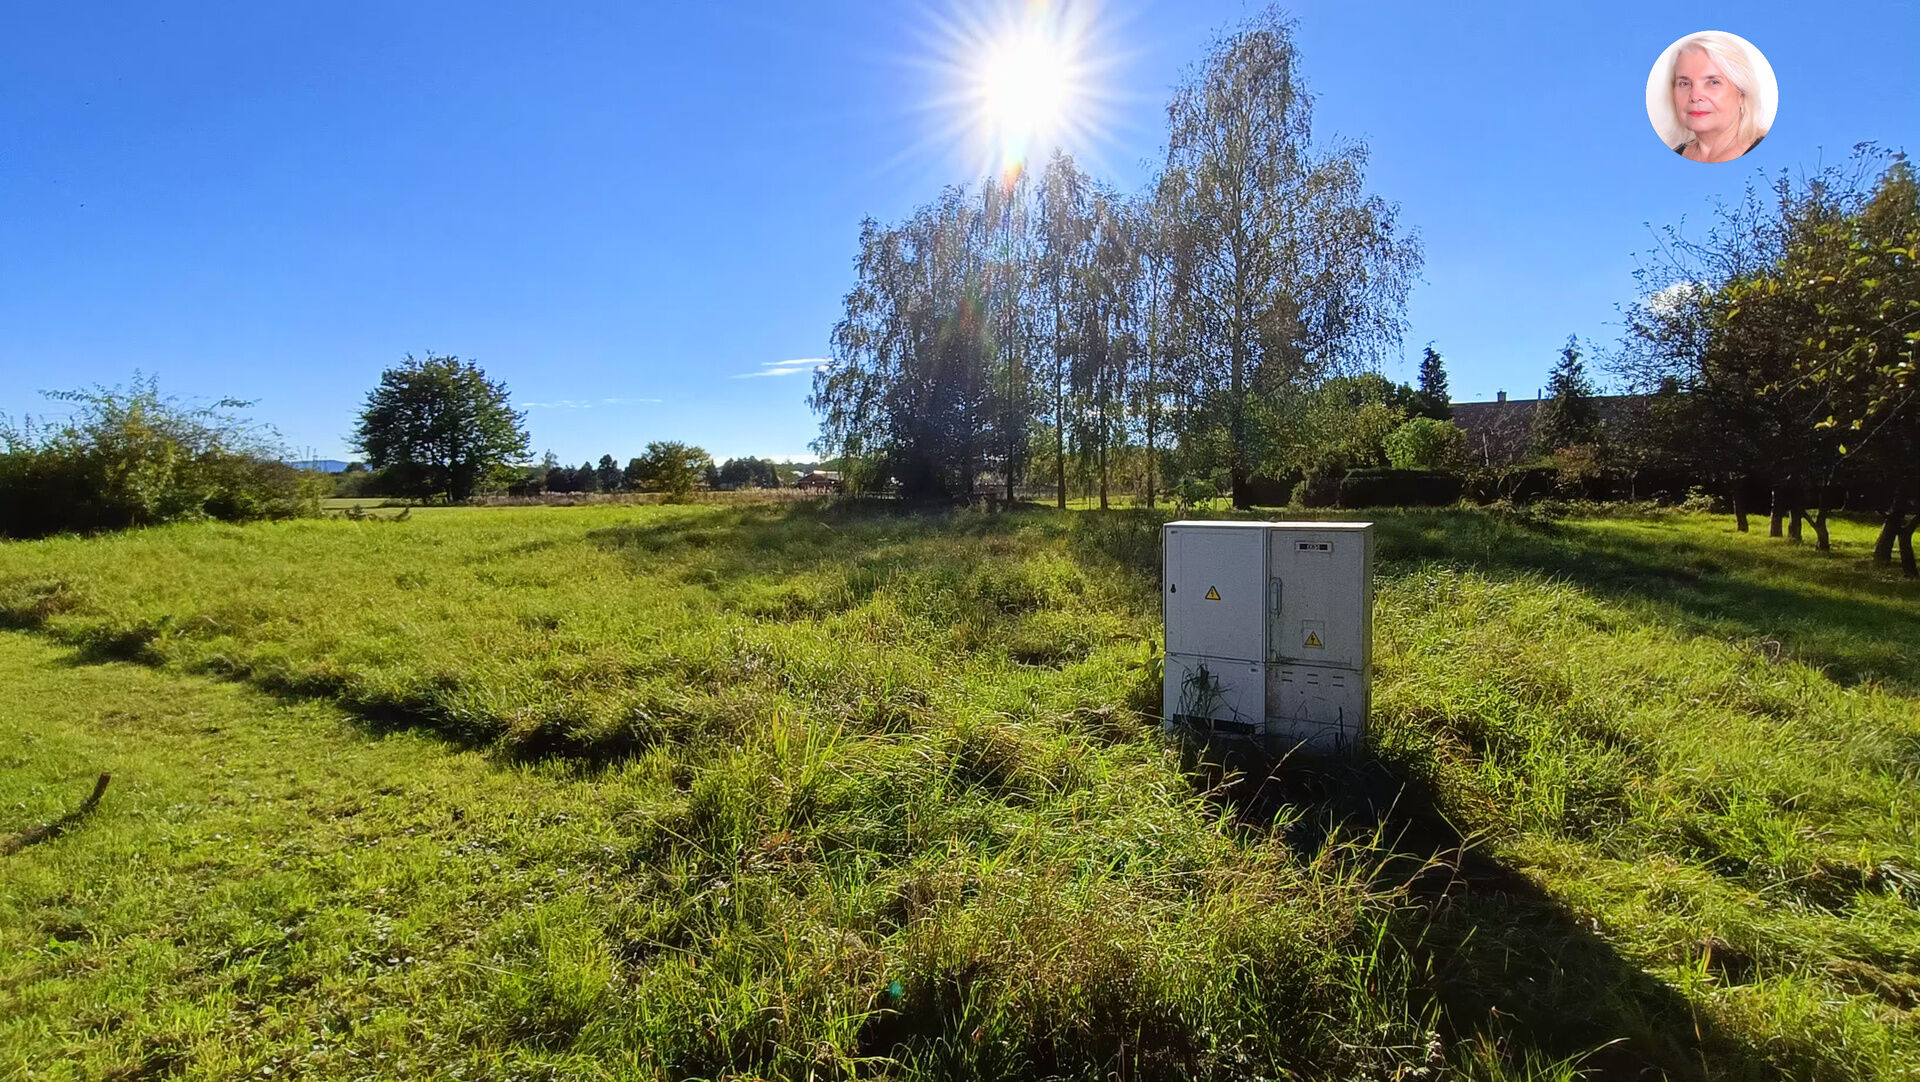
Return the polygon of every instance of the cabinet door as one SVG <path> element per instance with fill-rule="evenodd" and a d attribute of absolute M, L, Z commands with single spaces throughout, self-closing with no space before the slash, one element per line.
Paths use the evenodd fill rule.
<path fill-rule="evenodd" d="M 1269 666 L 1266 733 L 1288 744 L 1303 744 L 1312 751 L 1349 751 L 1363 743 L 1368 705 L 1365 683 L 1359 673 L 1334 667 Z"/>
<path fill-rule="evenodd" d="M 1165 660 L 1163 687 L 1163 718 L 1169 722 L 1197 725 L 1216 730 L 1258 733 L 1265 729 L 1267 678 L 1261 664 L 1169 653 Z"/>
<path fill-rule="evenodd" d="M 1168 527 L 1164 536 L 1167 573 L 1164 594 L 1168 652 L 1253 662 L 1262 661 L 1266 610 L 1265 530 L 1246 528 Z"/>
<path fill-rule="evenodd" d="M 1365 538 L 1352 532 L 1277 530 L 1271 534 L 1271 564 L 1273 579 L 1268 621 L 1268 651 L 1264 659 L 1274 663 L 1294 663 L 1359 669 L 1370 654 L 1367 647 L 1369 586 Z"/>

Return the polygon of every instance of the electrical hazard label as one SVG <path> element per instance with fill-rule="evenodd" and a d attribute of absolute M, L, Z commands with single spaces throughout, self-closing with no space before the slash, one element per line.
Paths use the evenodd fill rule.
<path fill-rule="evenodd" d="M 1314 648 L 1324 648 L 1324 644 L 1319 637 L 1316 631 L 1309 631 L 1304 644 L 1305 647 Z"/>
<path fill-rule="evenodd" d="M 1205 596 L 1205 600 L 1216 601 L 1221 600 L 1221 596 L 1216 587 L 1211 586 Z"/>

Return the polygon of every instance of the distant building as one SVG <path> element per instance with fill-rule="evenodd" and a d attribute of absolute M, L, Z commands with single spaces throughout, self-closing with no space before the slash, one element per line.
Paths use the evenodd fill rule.
<path fill-rule="evenodd" d="M 1535 417 L 1546 399 L 1510 399 L 1502 390 L 1492 402 L 1451 403 L 1451 420 L 1466 433 L 1469 455 L 1477 464 L 1494 467 L 1516 465 L 1530 456 Z M 1625 430 L 1634 411 L 1647 397 L 1642 395 L 1599 395 L 1592 398 L 1596 416 L 1602 426 L 1618 432 Z"/>
<path fill-rule="evenodd" d="M 834 471 L 825 471 L 816 469 L 799 478 L 795 483 L 796 488 L 820 491 L 841 491 L 844 485 L 841 473 Z"/>

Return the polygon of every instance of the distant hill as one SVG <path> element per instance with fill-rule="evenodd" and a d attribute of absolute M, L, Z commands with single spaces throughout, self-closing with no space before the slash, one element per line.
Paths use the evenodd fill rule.
<path fill-rule="evenodd" d="M 339 473 L 345 471 L 349 463 L 344 461 L 331 459 L 309 459 L 307 460 L 292 460 L 287 463 L 297 469 L 310 470 L 326 473 Z"/>

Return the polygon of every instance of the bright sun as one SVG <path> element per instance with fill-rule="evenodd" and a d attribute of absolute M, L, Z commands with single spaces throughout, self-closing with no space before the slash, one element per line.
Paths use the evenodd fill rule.
<path fill-rule="evenodd" d="M 1028 25 L 1005 39 L 990 45 L 980 71 L 978 91 L 982 117 L 997 142 L 1015 158 L 1061 134 L 1061 126 L 1072 103 L 1073 59 L 1064 43 L 1049 34 L 1045 25 Z"/>
<path fill-rule="evenodd" d="M 977 25 L 967 37 L 966 97 L 975 122 L 1003 170 L 1020 169 L 1030 158 L 1043 157 L 1058 145 L 1070 143 L 1088 128 L 1092 80 L 1088 62 L 1086 5 L 1054 0 L 1030 0 L 988 25 Z"/>
<path fill-rule="evenodd" d="M 1109 113 L 1117 101 L 1111 88 L 1115 69 L 1127 59 L 1111 43 L 1124 21 L 1100 10 L 1101 0 L 959 0 L 918 6 L 931 19 L 924 36 L 933 48 L 907 62 L 936 74 L 937 88 L 924 107 L 936 116 L 922 143 L 907 152 L 980 154 L 977 167 L 1011 181 L 1059 148 L 1079 156 L 1098 155 L 1108 138 Z"/>

